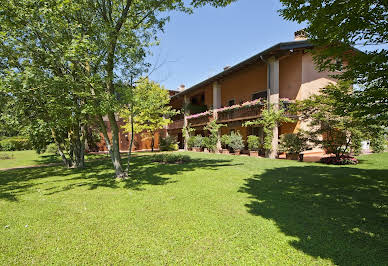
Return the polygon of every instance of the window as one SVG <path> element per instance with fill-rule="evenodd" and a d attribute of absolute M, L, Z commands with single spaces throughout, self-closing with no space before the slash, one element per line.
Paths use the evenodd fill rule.
<path fill-rule="evenodd" d="M 233 99 L 228 101 L 228 106 L 231 106 L 235 105 L 235 100 Z"/>
<path fill-rule="evenodd" d="M 267 91 L 265 91 L 267 90 L 263 91 L 252 94 L 252 100 L 255 100 L 260 98 L 265 99 L 267 98 Z"/>

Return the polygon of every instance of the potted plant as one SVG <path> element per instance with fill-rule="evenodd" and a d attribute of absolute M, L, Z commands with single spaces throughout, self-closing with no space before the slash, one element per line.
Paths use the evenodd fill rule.
<path fill-rule="evenodd" d="M 221 142 L 222 150 L 222 154 L 229 154 L 228 146 L 230 143 L 230 136 L 228 135 L 222 135 L 220 140 Z"/>
<path fill-rule="evenodd" d="M 192 150 L 194 146 L 195 136 L 190 136 L 188 140 L 187 145 L 189 150 Z"/>
<path fill-rule="evenodd" d="M 304 137 L 302 133 L 299 132 L 295 134 L 293 133 L 281 135 L 280 146 L 280 150 L 281 150 L 286 153 L 286 159 L 303 161 L 303 155 L 301 152 L 305 151 L 308 147 L 307 143 L 307 139 Z"/>
<path fill-rule="evenodd" d="M 200 135 L 196 135 L 193 140 L 193 151 L 198 152 L 202 151 L 201 150 L 202 145 L 203 147 L 203 137 Z"/>
<path fill-rule="evenodd" d="M 210 148 L 211 144 L 210 143 L 210 138 L 208 137 L 203 137 L 202 141 L 202 145 L 204 149 L 205 154 L 206 153 L 209 153 L 211 149 Z"/>
<path fill-rule="evenodd" d="M 241 133 L 236 133 L 232 132 L 229 138 L 230 138 L 229 146 L 232 150 L 233 149 L 235 155 L 240 155 L 241 150 L 244 146 L 243 140 L 241 135 L 239 134 Z"/>
<path fill-rule="evenodd" d="M 260 142 L 260 138 L 259 137 L 254 135 L 249 135 L 251 136 L 248 136 L 247 140 L 249 152 L 249 155 L 254 157 L 258 157 L 259 155 L 259 150 L 261 147 L 262 146 Z"/>

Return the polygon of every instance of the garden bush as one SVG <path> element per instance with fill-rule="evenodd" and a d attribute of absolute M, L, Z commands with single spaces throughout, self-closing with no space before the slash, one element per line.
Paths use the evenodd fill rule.
<path fill-rule="evenodd" d="M 186 155 L 178 154 L 171 154 L 166 153 L 162 154 L 158 154 L 153 156 L 152 161 L 167 164 L 178 164 L 185 163 L 190 161 L 190 157 Z"/>
<path fill-rule="evenodd" d="M 323 163 L 327 164 L 340 165 L 354 165 L 359 163 L 359 160 L 358 162 L 357 158 L 347 155 L 343 155 L 339 157 L 338 158 L 334 156 L 330 157 L 321 158 L 320 162 Z"/>
<path fill-rule="evenodd" d="M 230 143 L 230 136 L 225 134 L 226 135 L 222 135 L 220 140 L 221 142 L 222 147 L 223 149 L 227 149 L 227 148 Z"/>
<path fill-rule="evenodd" d="M 203 137 L 200 135 L 196 135 L 193 140 L 193 147 L 198 148 L 202 148 L 203 146 Z"/>
<path fill-rule="evenodd" d="M 285 134 L 281 136 L 280 142 L 279 149 L 280 152 L 284 152 L 288 154 L 298 154 L 304 151 L 308 148 L 307 142 L 307 138 L 304 137 L 302 133 L 298 133 L 294 134 L 294 133 Z"/>
<path fill-rule="evenodd" d="M 162 151 L 175 151 L 179 149 L 179 147 L 178 142 L 176 138 L 172 136 L 167 136 L 165 137 L 160 139 L 159 149 Z"/>
<path fill-rule="evenodd" d="M 386 147 L 386 140 L 385 135 L 383 131 L 380 131 L 372 138 L 370 142 L 370 146 L 373 152 L 376 153 L 380 153 L 385 151 Z"/>
<path fill-rule="evenodd" d="M 13 159 L 14 158 L 13 154 L 0 154 L 0 160 L 4 160 Z"/>
<path fill-rule="evenodd" d="M 248 145 L 248 149 L 251 151 L 257 151 L 261 148 L 262 144 L 260 143 L 260 139 L 259 137 L 254 135 L 250 135 L 249 137 L 248 135 L 247 141 Z"/>
<path fill-rule="evenodd" d="M 58 154 L 58 148 L 56 144 L 55 143 L 51 143 L 48 145 L 47 146 L 45 150 L 45 153 Z"/>
<path fill-rule="evenodd" d="M 187 145 L 189 149 L 192 149 L 194 147 L 195 137 L 196 136 L 191 136 L 188 138 Z"/>
<path fill-rule="evenodd" d="M 229 138 L 230 142 L 229 143 L 230 148 L 231 148 L 235 151 L 240 150 L 244 148 L 244 143 L 241 135 L 238 131 L 237 133 L 233 132 L 232 132 Z"/>
<path fill-rule="evenodd" d="M 32 149 L 32 148 L 31 144 L 27 138 L 21 137 L 11 137 L 7 138 L 4 138 L 4 139 L 0 141 L 0 150 L 3 151 L 16 151 Z"/>

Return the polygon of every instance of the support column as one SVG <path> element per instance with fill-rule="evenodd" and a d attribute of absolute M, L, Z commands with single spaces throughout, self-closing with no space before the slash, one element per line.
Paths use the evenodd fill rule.
<path fill-rule="evenodd" d="M 213 117 L 216 121 L 218 118 L 218 113 L 214 110 L 221 108 L 221 86 L 219 82 L 217 81 L 213 83 L 213 111 L 214 109 L 213 115 Z M 220 140 L 221 136 L 221 128 L 218 132 L 218 139 L 217 146 L 217 150 L 221 150 L 221 144 Z"/>
<path fill-rule="evenodd" d="M 217 81 L 213 83 L 213 109 L 216 109 L 221 108 L 221 86 L 219 82 Z"/>
<path fill-rule="evenodd" d="M 274 57 L 270 57 L 267 63 L 267 92 L 268 109 L 272 104 L 272 108 L 276 111 L 279 110 L 279 60 Z M 272 149 L 268 152 L 267 157 L 274 159 L 277 157 L 278 145 L 279 132 L 278 131 L 278 125 L 273 130 Z"/>
<path fill-rule="evenodd" d="M 184 122 L 183 127 L 187 129 L 188 124 L 188 120 L 187 119 L 188 113 L 187 106 L 189 102 L 187 95 L 184 95 Z M 187 131 L 183 137 L 184 141 L 184 150 L 187 151 L 188 149 L 188 142 L 189 136 Z"/>

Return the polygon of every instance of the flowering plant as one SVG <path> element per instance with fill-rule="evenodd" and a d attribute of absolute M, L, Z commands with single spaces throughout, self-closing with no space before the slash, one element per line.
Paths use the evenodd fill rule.
<path fill-rule="evenodd" d="M 263 104 L 263 100 L 261 99 L 262 98 L 251 101 L 248 101 L 241 104 L 236 104 L 232 106 L 229 106 L 217 109 L 216 111 L 218 112 L 229 111 L 231 110 L 240 108 L 245 107 L 249 107 L 258 105 L 262 105 Z"/>
<path fill-rule="evenodd" d="M 330 157 L 326 157 L 321 159 L 320 161 L 321 163 L 337 165 L 354 165 L 359 163 L 359 160 L 358 162 L 357 158 L 347 155 L 343 155 L 338 158 L 334 156 Z"/>
<path fill-rule="evenodd" d="M 205 112 L 200 113 L 196 114 L 195 114 L 188 116 L 187 115 L 187 119 L 198 118 L 198 117 L 207 116 L 212 114 L 212 111 L 207 111 Z"/>

